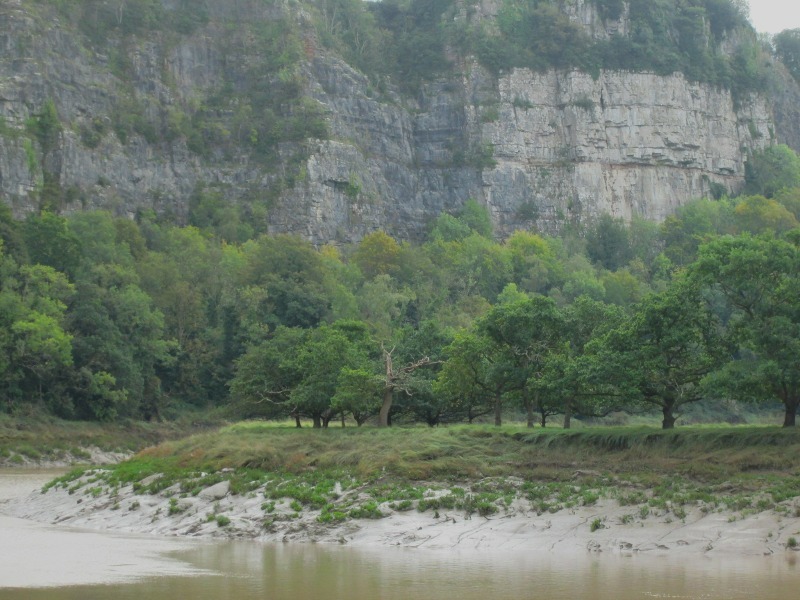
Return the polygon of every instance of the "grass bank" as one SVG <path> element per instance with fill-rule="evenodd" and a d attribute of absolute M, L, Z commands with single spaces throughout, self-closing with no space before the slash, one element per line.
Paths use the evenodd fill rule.
<path fill-rule="evenodd" d="M 230 495 L 261 499 L 265 528 L 312 513 L 318 523 L 380 517 L 392 511 L 460 510 L 487 515 L 510 510 L 518 501 L 539 514 L 595 504 L 601 499 L 615 500 L 619 505 L 636 507 L 630 517 L 644 518 L 653 511 L 681 520 L 689 509 L 734 513 L 742 516 L 768 510 L 800 516 L 800 467 L 796 460 L 800 446 L 800 431 L 768 427 L 694 427 L 665 432 L 648 428 L 602 428 L 574 431 L 462 426 L 434 429 L 420 428 L 299 430 L 260 423 L 242 423 L 146 449 L 132 459 L 102 470 L 76 471 L 51 484 L 74 493 L 113 497 L 121 489 L 131 485 L 137 494 L 159 495 L 170 499 L 168 513 L 180 511 L 182 499 L 192 498 L 211 486 L 225 482 Z M 224 526 L 227 517 L 214 513 L 211 517 Z"/>
<path fill-rule="evenodd" d="M 158 444 L 166 440 L 184 437 L 209 426 L 186 421 L 166 423 L 147 423 L 138 421 L 116 424 L 103 424 L 95 422 L 66 421 L 46 416 L 16 417 L 0 414 L 0 466 L 32 466 L 60 462 L 91 462 L 93 450 L 118 454 L 131 454 L 144 448 Z"/>

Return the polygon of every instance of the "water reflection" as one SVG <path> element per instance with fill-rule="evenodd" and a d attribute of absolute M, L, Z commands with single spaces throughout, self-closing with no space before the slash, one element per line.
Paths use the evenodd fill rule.
<path fill-rule="evenodd" d="M 113 600 L 190 597 L 194 600 L 247 600 L 251 599 L 306 600 L 325 598 L 361 600 L 428 599 L 500 600 L 525 598 L 623 600 L 659 598 L 786 600 L 795 597 L 800 575 L 794 556 L 745 559 L 691 559 L 663 556 L 594 556 L 504 555 L 495 553 L 388 549 L 371 550 L 311 545 L 264 545 L 253 542 L 208 543 L 175 556 L 201 569 L 215 571 L 218 575 L 152 578 L 130 584 L 47 589 L 3 590 L 1 597 L 10 600 Z"/>

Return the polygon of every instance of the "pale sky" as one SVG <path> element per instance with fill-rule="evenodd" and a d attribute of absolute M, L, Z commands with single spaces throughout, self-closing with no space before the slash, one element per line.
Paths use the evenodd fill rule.
<path fill-rule="evenodd" d="M 757 31 L 775 34 L 787 29 L 800 28 L 800 1 L 796 0 L 749 0 L 750 8 L 750 20 Z"/>

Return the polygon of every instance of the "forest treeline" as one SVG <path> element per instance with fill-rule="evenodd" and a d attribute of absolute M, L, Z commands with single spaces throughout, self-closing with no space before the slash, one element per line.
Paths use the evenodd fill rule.
<path fill-rule="evenodd" d="M 544 425 L 550 416 L 599 416 L 617 410 L 658 409 L 667 428 L 688 402 L 733 399 L 784 403 L 786 426 L 794 424 L 800 396 L 800 160 L 787 146 L 774 146 L 750 157 L 745 193 L 737 198 L 701 199 L 686 204 L 662 224 L 602 216 L 590 223 L 569 225 L 558 238 L 520 230 L 503 240 L 494 239 L 488 212 L 475 201 L 467 201 L 459 214 L 440 214 L 422 244 L 402 242 L 379 230 L 352 246 L 315 248 L 301 239 L 283 235 L 247 236 L 248 224 L 209 190 L 197 189 L 190 206 L 189 225 L 180 226 L 144 211 L 134 220 L 91 211 L 62 216 L 44 211 L 17 222 L 3 203 L 0 220 L 0 410 L 12 413 L 43 411 L 65 418 L 103 420 L 168 418 L 186 409 L 221 410 L 229 416 L 310 419 L 319 427 L 344 416 L 356 421 L 440 423 L 492 418 L 499 424 L 510 409 Z"/>

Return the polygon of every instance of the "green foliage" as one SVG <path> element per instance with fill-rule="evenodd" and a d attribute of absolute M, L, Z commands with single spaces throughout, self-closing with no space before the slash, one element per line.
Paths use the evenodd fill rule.
<path fill-rule="evenodd" d="M 594 532 L 600 529 L 604 529 L 606 527 L 604 523 L 604 519 L 598 517 L 593 519 L 590 525 L 590 532 Z"/>
<path fill-rule="evenodd" d="M 459 219 L 468 227 L 477 234 L 487 238 L 491 238 L 493 229 L 492 224 L 491 217 L 486 207 L 481 205 L 473 199 L 469 198 L 466 202 L 460 212 Z"/>
<path fill-rule="evenodd" d="M 445 37 L 443 33 L 443 17 L 453 4 L 453 0 L 389 0 L 385 2 L 371 3 L 368 8 L 374 14 L 377 25 L 392 34 L 392 39 L 387 40 L 387 49 L 391 52 L 386 71 L 395 75 L 401 86 L 413 90 L 424 80 L 429 79 L 439 74 L 450 66 L 445 54 Z"/>
<path fill-rule="evenodd" d="M 484 66 L 495 72 L 521 66 L 543 71 L 549 68 L 575 68 L 596 74 L 599 69 L 650 70 L 664 74 L 681 71 L 690 79 L 722 85 L 738 93 L 755 90 L 765 82 L 764 58 L 755 40 L 755 35 L 738 3 L 727 0 L 700 0 L 689 2 L 674 0 L 631 0 L 627 5 L 630 30 L 624 35 L 615 35 L 607 40 L 593 40 L 581 26 L 571 21 L 558 3 L 545 0 L 506 0 L 501 4 L 495 32 L 482 25 L 470 25 L 464 33 L 454 29 L 451 34 L 457 45 L 475 54 Z M 620 0 L 594 0 L 602 20 L 618 20 L 626 12 L 626 4 Z M 740 35 L 732 56 L 722 46 L 734 30 Z M 593 105 L 588 98 L 575 105 L 589 110 Z"/>
<path fill-rule="evenodd" d="M 208 7 L 206 1 L 182 0 L 166 5 L 158 0 L 37 0 L 42 3 L 55 4 L 64 16 L 78 24 L 85 35 L 95 44 L 103 43 L 111 35 L 139 35 L 155 30 L 173 31 L 185 34 L 190 33 L 208 21 Z"/>
<path fill-rule="evenodd" d="M 776 54 L 787 68 L 794 78 L 800 80 L 800 29 L 785 30 L 778 34 L 773 38 Z"/>
<path fill-rule="evenodd" d="M 646 297 L 631 320 L 621 325 L 596 342 L 596 354 L 592 368 L 596 370 L 595 381 L 615 381 L 614 386 L 622 396 L 630 394 L 632 399 L 657 406 L 663 413 L 662 426 L 666 429 L 674 427 L 676 410 L 687 403 L 700 401 L 705 395 L 701 384 L 703 378 L 721 366 L 732 350 L 726 343 L 721 324 L 704 299 L 700 288 L 695 284 L 678 281 L 667 291 Z M 618 376 L 610 377 L 602 373 L 608 370 L 616 372 Z"/>
<path fill-rule="evenodd" d="M 57 270 L 70 276 L 76 273 L 80 259 L 81 247 L 81 240 L 69 229 L 66 219 L 48 212 L 37 215 L 32 215 L 27 218 L 22 228 L 22 234 L 28 249 L 28 255 L 33 263 L 50 266 Z"/>
<path fill-rule="evenodd" d="M 48 99 L 42 107 L 40 112 L 33 115 L 26 123 L 26 129 L 37 139 L 44 154 L 48 153 L 56 147 L 62 128 L 62 127 L 55 104 L 52 99 Z"/>
<path fill-rule="evenodd" d="M 800 381 L 797 370 L 798 341 L 800 337 L 800 311 L 795 300 L 800 287 L 798 247 L 795 236 L 786 241 L 765 236 L 758 238 L 741 236 L 719 238 L 701 248 L 699 258 L 693 267 L 694 277 L 716 288 L 725 300 L 731 313 L 729 324 L 730 335 L 741 347 L 740 353 L 712 380 L 735 396 L 753 399 L 773 398 L 781 401 L 785 408 L 784 426 L 794 426 L 800 401 Z"/>
<path fill-rule="evenodd" d="M 219 514 L 221 515 L 216 515 L 215 519 L 214 519 L 219 527 L 227 527 L 231 522 L 230 518 L 224 515 Z"/>
<path fill-rule="evenodd" d="M 629 231 L 622 219 L 613 217 L 604 213 L 587 233 L 586 240 L 587 253 L 590 259 L 598 263 L 608 270 L 616 270 L 624 266 L 633 258 L 633 254 L 629 238 Z"/>
<path fill-rule="evenodd" d="M 769 199 L 784 189 L 800 187 L 800 158 L 789 146 L 781 145 L 770 146 L 761 151 L 756 152 L 747 160 L 745 173 L 746 181 L 746 192 L 752 194 L 762 194 Z"/>

